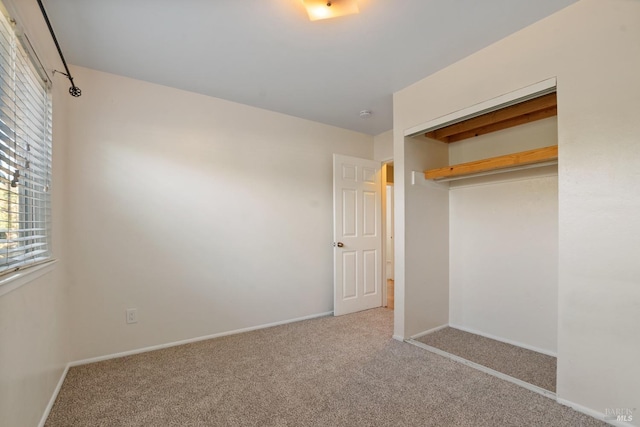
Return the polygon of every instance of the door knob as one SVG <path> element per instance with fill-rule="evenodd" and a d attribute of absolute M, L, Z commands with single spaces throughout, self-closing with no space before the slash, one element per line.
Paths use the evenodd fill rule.
<path fill-rule="evenodd" d="M 345 246 L 344 245 L 342 242 L 337 242 L 336 246 L 341 248 Z"/>

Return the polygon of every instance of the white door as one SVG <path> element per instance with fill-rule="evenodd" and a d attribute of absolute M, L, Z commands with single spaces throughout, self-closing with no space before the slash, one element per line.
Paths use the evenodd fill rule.
<path fill-rule="evenodd" d="M 341 315 L 382 306 L 381 250 L 382 246 L 381 229 L 381 166 L 379 162 L 334 154 L 334 190 L 333 194 L 334 206 L 334 315 Z"/>

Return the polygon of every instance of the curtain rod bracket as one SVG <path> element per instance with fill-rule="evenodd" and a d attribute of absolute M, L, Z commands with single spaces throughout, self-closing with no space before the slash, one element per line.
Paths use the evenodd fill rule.
<path fill-rule="evenodd" d="M 62 62 L 66 71 L 66 73 L 54 70 L 54 74 L 57 72 L 67 77 L 71 83 L 71 87 L 69 88 L 69 92 L 72 96 L 77 97 L 81 96 L 81 89 L 76 86 L 75 85 L 60 46 L 56 37 L 53 29 L 41 0 L 37 0 L 39 6 L 43 16 L 56 47 Z"/>

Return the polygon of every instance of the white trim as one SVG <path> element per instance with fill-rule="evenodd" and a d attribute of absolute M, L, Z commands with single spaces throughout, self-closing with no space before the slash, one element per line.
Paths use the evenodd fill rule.
<path fill-rule="evenodd" d="M 497 97 L 448 114 L 423 123 L 405 130 L 404 137 L 411 137 L 438 128 L 477 116 L 482 114 L 536 97 L 546 93 L 549 93 L 556 88 L 557 84 L 556 78 L 554 77 Z"/>
<path fill-rule="evenodd" d="M 450 326 L 447 324 L 445 324 L 440 326 L 421 332 L 410 337 L 410 339 L 416 339 L 424 336 L 438 331 L 446 328 Z"/>
<path fill-rule="evenodd" d="M 519 342 L 500 337 L 469 328 L 454 324 L 450 324 L 449 326 L 456 329 L 466 332 L 481 336 L 515 346 L 557 358 L 557 353 L 552 351 L 543 349 L 533 346 Z"/>
<path fill-rule="evenodd" d="M 32 267 L 25 268 L 9 274 L 0 279 L 0 296 L 4 295 L 36 279 L 53 270 L 58 260 L 54 259 L 48 262 L 36 265 Z"/>
<path fill-rule="evenodd" d="M 624 427 L 633 427 L 633 425 L 627 422 L 612 420 L 605 419 L 605 414 L 570 401 L 562 398 L 556 398 L 557 402 L 563 405 L 571 408 L 576 411 L 592 417 L 611 425 L 615 426 Z"/>
<path fill-rule="evenodd" d="M 396 340 L 401 342 L 405 342 L 404 338 L 402 336 L 398 335 L 393 335 L 392 338 Z"/>
<path fill-rule="evenodd" d="M 178 341 L 146 347 L 122 352 L 96 357 L 74 361 L 69 363 L 69 367 L 74 367 L 97 362 L 138 354 L 191 343 L 247 332 L 263 329 L 286 324 L 328 316 L 334 314 L 331 310 L 330 312 L 321 313 L 297 318 L 250 327 L 229 331 Z"/>
<path fill-rule="evenodd" d="M 497 371 L 455 355 L 446 352 L 417 341 L 411 339 L 406 341 L 411 344 L 431 352 L 478 370 L 503 380 L 507 381 L 551 399 L 556 400 L 556 394 L 550 391 Z"/>
<path fill-rule="evenodd" d="M 70 368 L 70 364 L 67 364 L 57 384 L 56 388 L 55 388 L 46 408 L 45 409 L 40 421 L 37 427 L 44 427 L 47 419 L 60 391 L 64 381 Z"/>

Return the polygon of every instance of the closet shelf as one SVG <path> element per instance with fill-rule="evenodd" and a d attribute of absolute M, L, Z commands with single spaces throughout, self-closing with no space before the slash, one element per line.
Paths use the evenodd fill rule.
<path fill-rule="evenodd" d="M 531 167 L 534 165 L 543 166 L 557 163 L 558 154 L 558 150 L 557 146 L 551 146 L 542 148 L 515 153 L 456 165 L 436 169 L 432 169 L 424 171 L 425 178 L 429 180 L 441 181 L 451 179 L 455 177 L 465 177 L 472 175 L 503 172 L 509 170 L 516 170 Z"/>
<path fill-rule="evenodd" d="M 513 127 L 555 116 L 557 115 L 557 101 L 556 92 L 545 95 L 526 101 L 490 112 L 425 133 L 426 137 L 447 143 L 451 143 Z"/>

